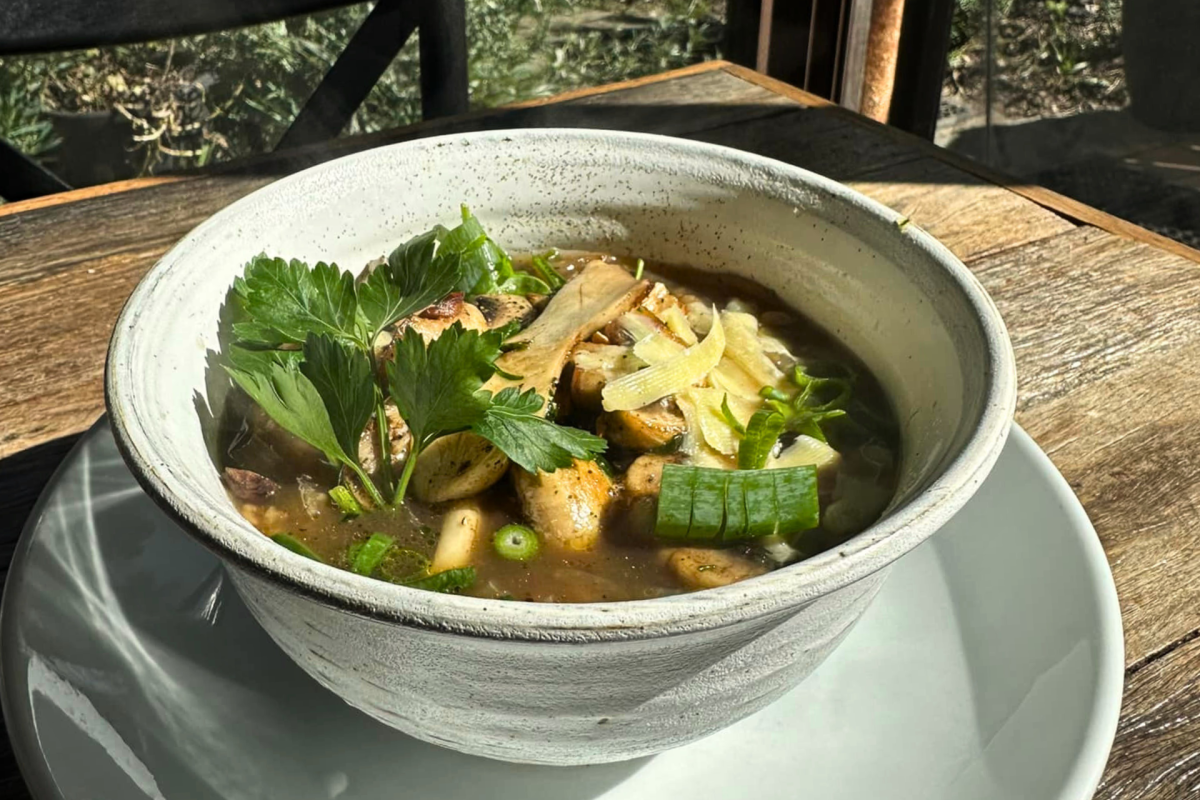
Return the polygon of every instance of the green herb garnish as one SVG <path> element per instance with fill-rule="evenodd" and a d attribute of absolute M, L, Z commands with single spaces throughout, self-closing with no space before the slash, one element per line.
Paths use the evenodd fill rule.
<path fill-rule="evenodd" d="M 534 269 L 545 283 L 549 286 L 552 291 L 556 291 L 566 284 L 566 279 L 551 265 L 550 260 L 557 254 L 554 250 L 539 256 L 533 256 L 531 262 Z"/>
<path fill-rule="evenodd" d="M 746 428 L 734 415 L 728 404 L 728 394 L 725 394 L 722 399 L 721 412 L 725 422 L 730 428 L 738 434 L 744 436 L 746 432 Z"/>
<path fill-rule="evenodd" d="M 349 559 L 351 563 L 351 571 L 364 576 L 369 576 L 374 572 L 394 545 L 394 538 L 381 533 L 372 533 L 369 539 L 354 549 Z"/>
<path fill-rule="evenodd" d="M 777 469 L 738 470 L 733 471 L 667 464 L 663 471 L 655 531 L 659 537 L 713 544 L 730 544 L 774 534 L 787 535 L 815 527 L 819 522 L 816 469 L 811 466 Z"/>
<path fill-rule="evenodd" d="M 756 470 L 764 467 L 780 435 L 784 430 L 787 418 L 773 408 L 761 408 L 753 414 L 745 428 L 738 450 L 737 457 L 739 470 Z"/>
<path fill-rule="evenodd" d="M 517 524 L 508 524 L 497 530 L 493 537 L 493 547 L 498 555 L 508 560 L 519 561 L 528 561 L 536 557 L 540 550 L 540 543 L 537 534 L 531 529 L 525 526 Z"/>
<path fill-rule="evenodd" d="M 297 554 L 319 562 L 324 563 L 323 559 L 302 542 L 289 534 L 285 533 L 277 533 L 270 537 L 274 542 Z"/>
<path fill-rule="evenodd" d="M 505 390 L 494 396 L 481 388 L 494 374 L 516 382 L 520 377 L 502 372 L 495 363 L 512 329 L 468 333 L 457 322 L 429 345 L 411 328 L 395 341 L 396 360 L 381 370 L 374 344 L 382 331 L 454 292 L 550 293 L 550 285 L 536 277 L 515 271 L 507 254 L 489 238 L 477 220 L 464 205 L 461 224 L 452 230 L 439 226 L 400 245 L 361 284 L 332 264 L 319 263 L 311 269 L 301 262 L 259 256 L 251 260 L 232 290 L 226 370 L 279 426 L 313 446 L 360 484 L 376 508 L 402 502 L 417 456 L 438 437 L 470 429 L 488 439 L 516 463 L 530 471 L 550 471 L 603 451 L 605 441 L 586 432 L 558 426 L 538 414 L 546 401 L 532 391 Z M 393 480 L 385 403 L 391 398 L 415 437 L 400 481 Z M 381 490 L 358 459 L 359 442 L 372 416 L 379 438 Z M 363 512 L 348 491 L 330 497 L 348 517 Z"/>
<path fill-rule="evenodd" d="M 494 396 L 481 387 L 498 371 L 494 363 L 500 352 L 501 336 L 491 331 L 482 334 L 465 330 L 456 323 L 427 345 L 417 332 L 408 330 L 396 341 L 396 359 L 386 366 L 390 393 L 413 436 L 413 445 L 395 495 L 396 503 L 402 500 L 418 456 L 437 438 L 469 429 L 492 442 L 513 461 L 529 472 L 550 471 L 570 465 L 576 457 L 586 459 L 605 450 L 606 441 L 585 431 L 556 425 L 536 414 L 545 402 L 533 389 L 522 393 L 515 387 L 506 388 Z"/>
<path fill-rule="evenodd" d="M 343 515 L 343 520 L 351 519 L 359 516 L 363 513 L 363 509 L 361 505 L 351 492 L 344 485 L 337 485 L 328 492 L 331 501 Z"/>
<path fill-rule="evenodd" d="M 443 571 L 421 578 L 408 581 L 402 584 L 414 588 L 445 593 L 454 593 L 469 588 L 474 584 L 476 575 L 473 567 L 463 567 Z"/>

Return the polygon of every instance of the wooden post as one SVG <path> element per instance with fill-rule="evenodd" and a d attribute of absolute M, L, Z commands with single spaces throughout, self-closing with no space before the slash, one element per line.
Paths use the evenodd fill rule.
<path fill-rule="evenodd" d="M 859 112 L 881 122 L 887 122 L 892 98 L 904 11 L 905 0 L 873 0 L 861 99 Z"/>

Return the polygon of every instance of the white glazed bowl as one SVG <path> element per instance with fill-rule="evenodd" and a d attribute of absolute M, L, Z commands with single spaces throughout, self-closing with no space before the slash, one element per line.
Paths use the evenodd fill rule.
<path fill-rule="evenodd" d="M 137 479 L 189 532 L 221 556 L 245 604 L 279 646 L 319 682 L 371 716 L 424 740 L 498 759 L 547 764 L 599 763 L 650 754 L 700 738 L 762 708 L 808 675 L 846 634 L 882 585 L 889 564 L 938 530 L 978 488 L 1001 451 L 1015 406 L 1015 373 L 1011 348 L 996 309 L 972 275 L 939 243 L 888 209 L 830 180 L 779 162 L 729 149 L 658 136 L 583 130 L 521 130 L 447 136 L 385 147 L 323 164 L 267 186 L 205 221 L 166 255 L 137 287 L 118 321 L 109 352 L 105 391 L 117 441 Z M 571 605 L 505 602 L 419 591 L 358 576 L 293 555 L 254 530 L 234 509 L 221 484 L 211 448 L 227 384 L 208 365 L 206 351 L 218 349 L 217 314 L 227 289 L 248 258 L 261 252 L 357 268 L 408 236 L 454 217 L 466 201 L 496 239 L 509 249 L 592 248 L 741 274 L 758 280 L 846 343 L 878 376 L 904 424 L 899 494 L 882 520 L 838 548 L 767 575 L 723 588 L 652 600 Z"/>

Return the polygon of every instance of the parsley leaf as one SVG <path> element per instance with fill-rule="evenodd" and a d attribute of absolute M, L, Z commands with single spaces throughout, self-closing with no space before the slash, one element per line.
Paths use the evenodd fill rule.
<path fill-rule="evenodd" d="M 445 234 L 446 228 L 438 226 L 432 230 L 413 238 L 393 250 L 385 263 L 376 268 L 358 288 L 358 300 L 360 311 L 370 331 L 370 341 L 382 330 L 402 318 L 418 312 L 456 290 L 462 274 L 461 256 L 451 253 L 443 253 L 439 245 L 439 237 Z"/>
<path fill-rule="evenodd" d="M 286 430 L 322 452 L 333 463 L 349 464 L 353 463 L 337 436 L 320 394 L 309 378 L 305 376 L 295 362 L 285 364 L 269 363 L 263 372 L 252 373 L 233 368 L 227 368 L 232 378 L 277 423 Z"/>
<path fill-rule="evenodd" d="M 390 393 L 413 436 L 414 448 L 410 461 L 432 441 L 442 435 L 467 429 L 483 415 L 491 400 L 490 394 L 480 388 L 497 371 L 494 362 L 499 355 L 499 336 L 468 331 L 457 321 L 427 345 L 417 330 L 409 328 L 395 341 L 395 358 L 386 368 Z"/>
<path fill-rule="evenodd" d="M 300 370 L 309 380 L 320 396 L 339 444 L 347 454 L 357 454 L 359 442 L 367 421 L 375 410 L 376 394 L 369 355 L 356 347 L 342 344 L 328 336 L 310 334 L 304 345 Z"/>
<path fill-rule="evenodd" d="M 458 290 L 470 295 L 503 293 L 520 294 L 552 294 L 551 287 L 544 281 L 532 275 L 516 272 L 507 253 L 490 238 L 478 220 L 465 205 L 461 207 L 462 223 L 454 229 L 445 232 L 441 240 L 441 252 L 458 254 L 461 258 L 462 270 Z"/>
<path fill-rule="evenodd" d="M 268 371 L 270 364 L 278 364 L 284 366 L 290 363 L 298 362 L 303 352 L 299 349 L 269 349 L 245 345 L 239 342 L 226 345 L 225 354 L 228 361 L 234 368 L 251 373 L 260 373 Z"/>
<path fill-rule="evenodd" d="M 353 277 L 333 265 L 322 262 L 310 269 L 304 262 L 258 255 L 246 266 L 244 275 L 235 281 L 234 291 L 244 319 L 233 324 L 233 332 L 242 342 L 272 347 L 284 344 L 302 344 L 310 333 L 319 333 L 353 341 L 356 336 L 357 302 Z"/>
<path fill-rule="evenodd" d="M 529 472 L 550 471 L 571 465 L 575 459 L 589 460 L 605 450 L 607 443 L 604 439 L 582 430 L 558 425 L 536 414 L 545 403 L 533 388 L 522 393 L 515 386 L 503 390 L 493 397 L 482 418 L 470 426 L 474 432 L 490 441 L 502 450 L 508 458 Z"/>

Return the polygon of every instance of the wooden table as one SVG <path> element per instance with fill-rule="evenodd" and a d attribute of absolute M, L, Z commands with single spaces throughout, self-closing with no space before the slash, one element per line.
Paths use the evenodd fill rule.
<path fill-rule="evenodd" d="M 0 207 L 0 563 L 6 567 L 30 506 L 73 441 L 103 412 L 102 377 L 106 339 L 124 300 L 144 272 L 190 228 L 234 200 L 280 176 L 322 160 L 388 142 L 455 131 L 535 126 L 582 126 L 658 132 L 729 145 L 780 159 L 835 178 L 907 215 L 953 250 L 985 284 L 1005 316 L 1015 348 L 1021 381 L 1017 418 L 1047 452 L 1079 495 L 1098 531 L 1114 572 L 1125 622 L 1127 679 L 1120 729 L 1098 797 L 1125 800 L 1200 796 L 1200 393 L 1200 253 L 1038 187 L 1019 185 L 913 137 L 865 120 L 806 93 L 733 65 L 717 62 L 630 82 L 576 92 L 540 101 L 269 156 L 220 174 L 136 180 Z M 26 796 L 5 741 L 0 762 L 0 795 Z"/>

